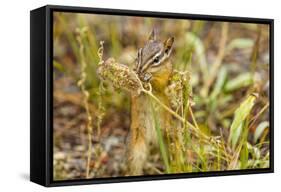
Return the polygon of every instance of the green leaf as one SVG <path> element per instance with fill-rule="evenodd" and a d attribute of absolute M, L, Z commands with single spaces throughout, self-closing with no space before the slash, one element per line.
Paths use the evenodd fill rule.
<path fill-rule="evenodd" d="M 236 110 L 235 112 L 233 121 L 230 128 L 230 132 L 229 136 L 228 141 L 234 149 L 238 141 L 241 134 L 244 122 L 247 117 L 250 113 L 255 103 L 256 97 L 254 94 L 251 94 L 244 100 Z"/>
<path fill-rule="evenodd" d="M 269 127 L 269 123 L 268 121 L 264 121 L 260 123 L 257 127 L 254 134 L 254 142 L 256 143 L 257 141 L 260 137 L 266 128 Z"/>
<path fill-rule="evenodd" d="M 237 143 L 240 136 L 241 135 L 244 123 L 244 121 L 243 120 L 235 130 L 234 128 L 232 132 L 231 133 L 231 144 L 233 147 L 236 146 Z"/>
<path fill-rule="evenodd" d="M 214 88 L 210 96 L 210 99 L 213 100 L 218 96 L 222 89 L 225 82 L 227 76 L 227 72 L 226 67 L 221 67 L 221 69 L 219 71 L 215 86 L 214 87 Z"/>
<path fill-rule="evenodd" d="M 253 75 L 250 73 L 244 73 L 231 80 L 227 82 L 224 88 L 225 91 L 228 92 L 236 90 L 242 88 L 242 87 L 246 87 L 252 84 L 253 84 Z"/>
<path fill-rule="evenodd" d="M 228 52 L 234 49 L 239 49 L 252 48 L 254 44 L 254 40 L 249 38 L 235 38 L 237 39 L 233 39 L 228 45 L 226 49 Z"/>

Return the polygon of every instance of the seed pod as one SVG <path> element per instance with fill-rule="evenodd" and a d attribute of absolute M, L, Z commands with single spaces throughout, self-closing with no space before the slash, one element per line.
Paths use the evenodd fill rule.
<path fill-rule="evenodd" d="M 139 94 L 141 90 L 142 86 L 140 81 L 138 79 L 136 73 L 127 66 L 123 64 L 116 62 L 114 58 L 109 58 L 104 62 L 100 64 L 97 70 L 98 75 L 104 80 L 105 80 L 111 83 L 114 87 L 124 89 L 134 94 Z"/>
<path fill-rule="evenodd" d="M 190 76 L 189 72 L 182 72 L 175 70 L 174 70 L 169 82 L 169 85 L 166 87 L 165 92 L 165 93 L 168 97 L 171 104 L 171 106 L 174 110 L 178 110 L 181 106 L 185 105 L 187 102 L 188 101 L 189 101 L 191 105 L 193 103 L 191 97 L 192 99 L 192 89 L 190 83 Z"/>

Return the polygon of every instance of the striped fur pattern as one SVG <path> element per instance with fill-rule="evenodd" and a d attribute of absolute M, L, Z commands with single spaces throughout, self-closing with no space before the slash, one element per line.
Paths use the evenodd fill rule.
<path fill-rule="evenodd" d="M 155 144 L 157 140 L 154 125 L 152 111 L 150 107 L 150 101 L 147 95 L 141 94 L 139 95 L 132 95 L 131 100 L 131 121 L 130 134 L 128 142 L 128 158 L 127 156 L 129 171 L 129 175 L 142 175 L 149 152 L 149 145 L 154 143 Z M 138 50 L 135 70 L 141 80 L 146 82 L 150 81 L 155 95 L 165 104 L 169 105 L 164 92 L 169 80 L 170 76 L 172 73 L 172 65 L 169 59 L 174 39 L 173 37 L 169 38 L 163 42 L 157 40 L 156 38 L 155 31 L 153 30 L 146 45 Z M 158 113 L 160 121 L 161 127 L 168 129 L 171 118 L 166 112 L 160 109 Z"/>

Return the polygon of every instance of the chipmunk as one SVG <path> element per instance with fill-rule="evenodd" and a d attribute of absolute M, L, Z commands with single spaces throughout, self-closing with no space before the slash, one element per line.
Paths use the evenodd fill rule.
<path fill-rule="evenodd" d="M 170 56 L 174 39 L 173 37 L 169 37 L 166 41 L 162 42 L 156 39 L 156 34 L 154 29 L 150 35 L 148 41 L 144 46 L 138 50 L 135 71 L 140 79 L 142 81 L 151 83 L 153 92 L 165 105 L 169 106 L 169 102 L 167 97 L 165 94 L 165 89 L 168 85 L 169 79 L 173 71 L 173 67 L 170 61 Z M 132 94 L 131 99 L 131 120 L 130 133 L 128 146 L 129 150 L 128 153 L 129 175 L 141 175 L 149 152 L 149 147 L 150 143 L 155 143 L 157 140 L 156 135 L 156 131 L 154 127 L 153 112 L 151 108 L 150 101 L 147 95 L 142 93 L 140 94 Z M 161 108 L 157 112 L 157 117 L 160 122 L 160 127 L 165 130 L 169 130 L 171 118 L 171 115 Z"/>

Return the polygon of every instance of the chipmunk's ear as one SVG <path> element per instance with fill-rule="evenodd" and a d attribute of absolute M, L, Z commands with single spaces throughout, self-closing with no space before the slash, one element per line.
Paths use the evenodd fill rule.
<path fill-rule="evenodd" d="M 155 41 L 156 39 L 156 31 L 157 30 L 153 29 L 150 34 L 148 40 L 151 41 Z"/>
<path fill-rule="evenodd" d="M 165 54 L 167 54 L 169 56 L 171 52 L 173 43 L 174 43 L 174 37 L 169 37 L 164 43 L 164 48 Z"/>

